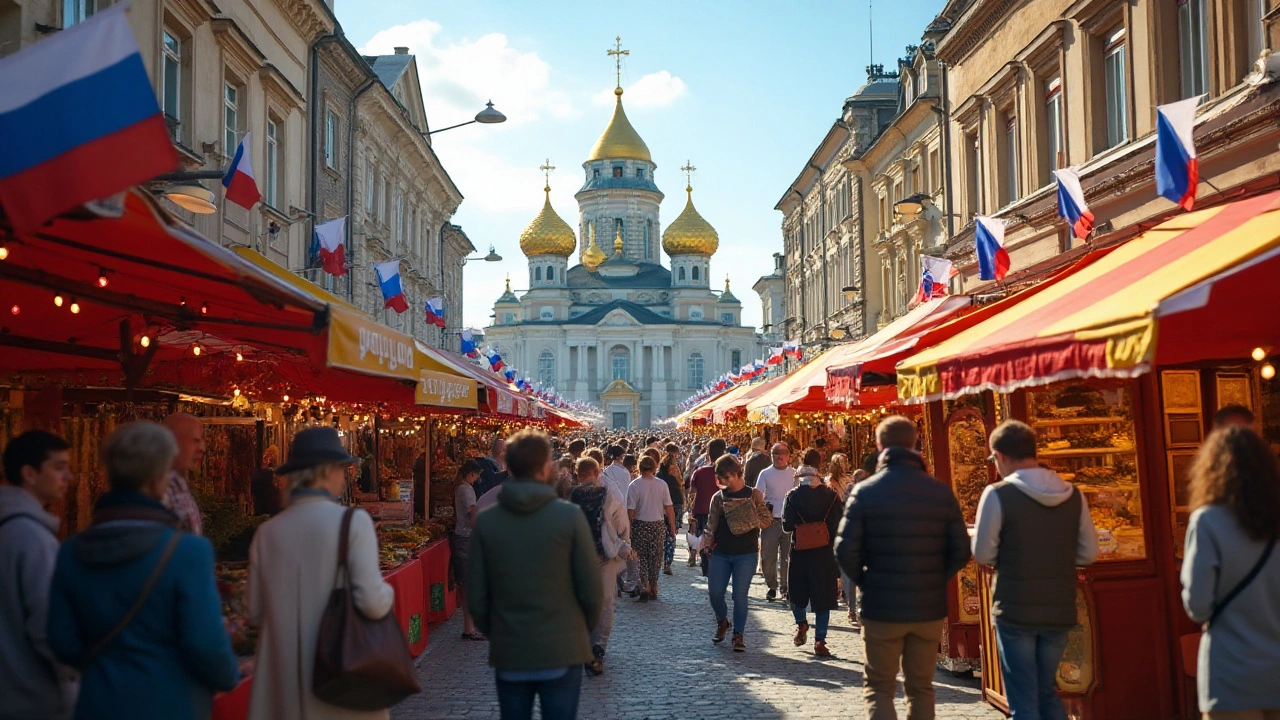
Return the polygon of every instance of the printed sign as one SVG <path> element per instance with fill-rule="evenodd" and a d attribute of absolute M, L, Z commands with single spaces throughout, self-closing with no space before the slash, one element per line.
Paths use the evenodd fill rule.
<path fill-rule="evenodd" d="M 445 608 L 445 592 L 444 583 L 432 583 L 430 593 L 430 610 L 436 612 L 442 612 Z"/>
<path fill-rule="evenodd" d="M 329 366 L 353 370 L 368 374 L 415 380 L 419 377 L 417 352 L 411 338 L 364 317 L 360 314 L 339 306 L 330 305 L 328 355 Z"/>
<path fill-rule="evenodd" d="M 407 635 L 407 640 L 409 644 L 414 644 L 420 642 L 422 638 L 422 619 L 420 614 L 413 614 L 410 618 L 409 623 L 409 627 Z"/>
<path fill-rule="evenodd" d="M 415 403 L 421 405 L 473 409 L 477 407 L 476 381 L 465 377 L 423 369 L 418 371 L 420 376 L 415 391 Z"/>

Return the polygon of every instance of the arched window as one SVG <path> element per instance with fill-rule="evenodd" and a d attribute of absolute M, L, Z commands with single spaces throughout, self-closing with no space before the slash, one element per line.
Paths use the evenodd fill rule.
<path fill-rule="evenodd" d="M 548 265 L 546 271 L 546 278 L 548 282 L 554 282 L 554 266 Z"/>
<path fill-rule="evenodd" d="M 548 350 L 544 350 L 540 355 L 538 361 L 538 378 L 544 388 L 549 388 L 555 386 L 555 356 Z"/>
<path fill-rule="evenodd" d="M 542 271 L 541 267 L 535 267 L 535 281 L 542 281 Z"/>
<path fill-rule="evenodd" d="M 692 268 L 692 280 L 696 282 L 700 280 L 700 269 L 697 265 Z"/>
<path fill-rule="evenodd" d="M 678 273 L 678 277 L 680 281 L 684 281 L 686 279 L 686 275 L 685 268 L 681 266 Z"/>
<path fill-rule="evenodd" d="M 699 351 L 694 351 L 689 355 L 688 362 L 688 386 L 692 389 L 697 389 L 702 387 L 704 383 L 704 376 L 705 364 L 703 358 Z"/>
<path fill-rule="evenodd" d="M 616 380 L 620 379 L 625 381 L 629 381 L 629 351 L 623 346 L 615 346 L 610 353 L 610 362 L 612 373 L 612 378 Z"/>

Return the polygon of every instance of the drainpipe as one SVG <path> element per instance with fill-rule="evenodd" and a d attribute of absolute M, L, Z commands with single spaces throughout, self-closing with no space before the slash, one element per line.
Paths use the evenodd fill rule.
<path fill-rule="evenodd" d="M 939 64 L 941 71 L 941 104 L 940 121 L 942 125 L 944 192 L 944 201 L 947 225 L 948 241 L 954 236 L 954 220 L 952 170 L 951 135 L 949 104 L 948 64 L 939 60 Z"/>
<path fill-rule="evenodd" d="M 862 323 L 861 330 L 864 337 L 869 335 L 869 321 L 868 304 L 866 300 L 866 294 L 869 286 L 868 279 L 867 256 L 867 244 L 865 234 L 865 216 L 864 195 L 865 185 L 862 176 L 858 175 L 856 179 L 859 199 L 858 226 L 859 247 L 861 270 L 861 307 Z"/>
<path fill-rule="evenodd" d="M 367 91 L 373 87 L 377 81 L 370 68 L 365 66 L 366 71 L 370 76 L 357 92 L 353 94 L 352 98 L 348 105 L 347 122 L 348 135 L 347 142 L 348 155 L 347 164 L 347 189 L 346 208 L 348 220 L 345 226 L 345 238 L 346 254 L 349 263 L 354 263 L 355 257 L 353 242 L 353 224 L 350 217 L 354 204 L 354 170 L 355 156 L 354 147 L 356 116 L 356 106 L 360 97 Z M 354 286 L 355 282 L 354 273 L 348 272 L 347 295 L 349 301 L 354 301 Z M 366 177 L 366 182 L 372 180 Z"/>

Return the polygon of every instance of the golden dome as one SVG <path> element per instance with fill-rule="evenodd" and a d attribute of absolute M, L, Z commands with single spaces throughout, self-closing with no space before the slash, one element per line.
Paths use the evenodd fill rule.
<path fill-rule="evenodd" d="M 588 248 L 582 254 L 580 263 L 593 273 L 596 269 L 607 257 L 603 251 L 595 241 L 594 233 L 592 232 Z"/>
<path fill-rule="evenodd" d="M 615 89 L 616 103 L 613 115 L 608 125 L 590 151 L 587 162 L 605 159 L 633 159 L 652 163 L 650 152 L 645 143 L 630 123 L 625 113 L 621 100 L 623 91 L 620 87 Z"/>
<path fill-rule="evenodd" d="M 663 235 L 663 249 L 669 256 L 684 255 L 712 255 L 718 248 L 718 232 L 695 210 L 691 197 L 692 188 L 687 186 L 688 200 L 686 206 L 682 212 L 667 228 Z"/>
<path fill-rule="evenodd" d="M 568 257 L 574 252 L 577 242 L 573 230 L 554 210 L 549 199 L 549 186 L 544 188 L 546 195 L 543 208 L 520 236 L 520 247 L 525 256 L 550 255 Z"/>

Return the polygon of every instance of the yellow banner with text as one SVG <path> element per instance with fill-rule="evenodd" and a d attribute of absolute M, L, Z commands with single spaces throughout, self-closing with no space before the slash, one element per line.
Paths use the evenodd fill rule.
<path fill-rule="evenodd" d="M 477 409 L 477 383 L 474 379 L 424 369 L 420 371 L 420 377 L 415 390 L 415 404 L 466 409 Z"/>

